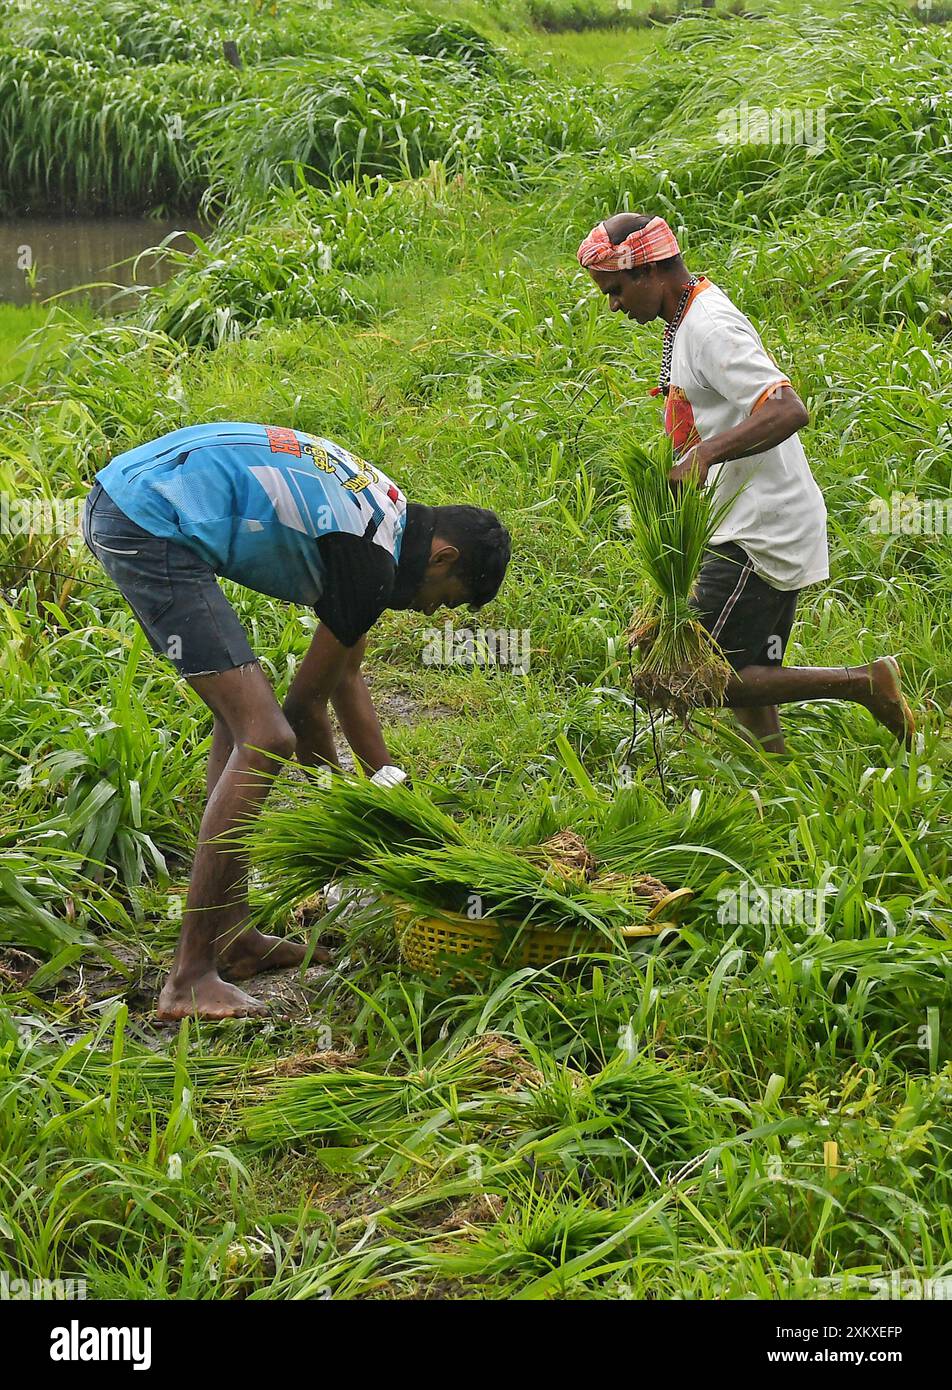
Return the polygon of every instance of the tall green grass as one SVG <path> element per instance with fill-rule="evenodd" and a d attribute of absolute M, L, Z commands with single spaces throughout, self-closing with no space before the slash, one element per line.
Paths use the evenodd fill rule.
<path fill-rule="evenodd" d="M 192 209 L 204 186 L 203 171 L 195 152 L 193 122 L 200 111 L 221 101 L 233 82 L 227 73 L 195 70 L 186 65 L 114 72 L 84 60 L 7 46 L 0 50 L 0 191 L 7 212 L 14 206 L 37 212 L 84 212 Z"/>

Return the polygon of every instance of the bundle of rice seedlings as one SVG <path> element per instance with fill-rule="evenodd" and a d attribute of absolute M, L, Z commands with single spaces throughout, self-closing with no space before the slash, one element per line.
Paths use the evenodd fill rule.
<path fill-rule="evenodd" d="M 661 903 L 671 892 L 667 885 L 651 875 L 638 875 L 634 877 L 620 873 L 603 870 L 592 879 L 592 887 L 598 891 L 624 895 L 631 899 L 642 899 L 653 908 Z"/>
<path fill-rule="evenodd" d="M 525 851 L 528 857 L 535 859 L 545 867 L 549 866 L 554 872 L 575 877 L 584 882 L 591 881 L 596 871 L 596 862 L 582 837 L 572 830 L 564 829 L 550 836 L 540 845 Z"/>
<path fill-rule="evenodd" d="M 619 1053 L 597 1074 L 591 1077 L 548 1058 L 543 1058 L 544 1084 L 527 1095 L 527 1116 L 536 1133 L 564 1134 L 564 1141 L 557 1146 L 565 1158 L 585 1161 L 598 1168 L 600 1160 L 620 1160 L 634 1171 L 640 1160 L 655 1170 L 682 1164 L 704 1148 L 710 1137 L 710 1100 L 690 1075 L 643 1052 L 631 1058 Z"/>
<path fill-rule="evenodd" d="M 585 881 L 576 868 L 561 869 L 550 859 L 539 860 L 520 850 L 488 843 L 470 846 L 458 845 L 409 853 L 379 854 L 366 864 L 359 877 L 361 882 L 374 881 L 383 891 L 427 913 L 467 913 L 478 899 L 480 918 L 502 922 L 517 922 L 531 928 L 595 931 L 613 939 L 623 928 L 646 922 L 653 902 L 635 888 L 635 881 L 616 877 L 605 886 Z"/>
<path fill-rule="evenodd" d="M 590 931 L 619 942 L 623 929 L 646 924 L 669 887 L 635 863 L 599 853 L 597 857 L 577 832 L 564 828 L 536 845 L 503 842 L 471 816 L 456 821 L 433 803 L 426 789 L 404 785 L 383 789 L 364 779 L 336 777 L 327 785 L 315 778 L 297 788 L 297 803 L 272 811 L 251 829 L 235 835 L 268 882 L 268 913 L 296 910 L 302 923 L 327 910 L 322 887 L 336 878 L 378 897 L 406 904 L 423 916 L 470 915 L 478 902 L 478 918 L 533 928 Z"/>
<path fill-rule="evenodd" d="M 649 592 L 634 614 L 627 635 L 630 649 L 640 648 L 642 658 L 633 678 L 634 695 L 646 704 L 676 713 L 684 720 L 693 708 L 721 703 L 731 669 L 718 646 L 702 626 L 688 602 L 708 545 L 732 499 L 721 500 L 690 477 L 673 492 L 668 480 L 674 459 L 671 441 L 667 436 L 651 451 L 632 442 L 621 459 L 620 469 L 627 493 L 631 518 L 631 543 Z"/>
<path fill-rule="evenodd" d="M 419 1070 L 387 1073 L 354 1067 L 299 1076 L 275 1082 L 268 1097 L 244 1110 L 240 1125 L 250 1142 L 267 1148 L 313 1136 L 332 1143 L 387 1144 L 395 1139 L 401 1141 L 426 1118 L 444 1111 L 448 1104 L 476 1098 L 503 1079 L 511 1082 L 525 1067 L 501 1058 L 497 1035 L 486 1034 L 454 1050 L 434 1051 L 422 1057 Z"/>
<path fill-rule="evenodd" d="M 435 805 L 424 789 L 402 785 L 382 789 L 365 778 L 334 777 L 328 786 L 315 777 L 300 787 L 296 804 L 271 811 L 249 832 L 241 832 L 235 837 L 250 854 L 252 863 L 263 871 L 273 887 L 272 905 L 287 909 L 313 897 L 316 891 L 335 877 L 348 877 L 374 887 L 374 874 L 370 867 L 378 852 L 430 849 L 465 843 L 464 829 Z"/>
<path fill-rule="evenodd" d="M 709 788 L 669 807 L 646 787 L 632 787 L 615 796 L 590 844 L 602 870 L 625 875 L 651 874 L 673 886 L 689 886 L 702 893 L 728 872 L 779 873 L 776 836 L 750 796 Z"/>

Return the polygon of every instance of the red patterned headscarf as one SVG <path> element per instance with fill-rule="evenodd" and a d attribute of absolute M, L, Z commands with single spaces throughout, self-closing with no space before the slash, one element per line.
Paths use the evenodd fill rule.
<path fill-rule="evenodd" d="M 671 229 L 662 217 L 654 217 L 642 229 L 632 232 L 620 243 L 612 244 L 603 222 L 595 226 L 578 248 L 578 260 L 584 268 L 599 271 L 623 270 L 667 259 L 680 254 L 680 247 Z"/>

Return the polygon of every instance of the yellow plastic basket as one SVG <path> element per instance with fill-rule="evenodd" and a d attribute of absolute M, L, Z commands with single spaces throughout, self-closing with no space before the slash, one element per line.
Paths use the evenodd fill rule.
<path fill-rule="evenodd" d="M 392 904 L 402 959 L 412 968 L 426 974 L 437 974 L 446 956 L 470 956 L 477 965 L 486 966 L 497 960 L 511 968 L 526 966 L 545 966 L 564 958 L 604 951 L 607 943 L 598 933 L 585 929 L 568 930 L 536 927 L 490 919 L 472 920 L 462 915 L 448 912 L 440 916 L 427 916 L 403 901 L 394 900 Z M 672 891 L 654 904 L 645 921 L 624 929 L 621 934 L 627 940 L 655 936 L 667 929 L 677 929 L 676 913 L 695 895 L 690 887 Z M 504 943 L 507 936 L 512 936 L 511 948 L 505 952 Z"/>

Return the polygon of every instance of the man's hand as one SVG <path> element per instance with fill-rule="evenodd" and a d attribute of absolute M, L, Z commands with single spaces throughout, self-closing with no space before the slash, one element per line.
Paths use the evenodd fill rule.
<path fill-rule="evenodd" d="M 386 766 L 392 766 L 376 710 L 361 671 L 361 664 L 365 652 L 367 640 L 365 635 L 351 650 L 348 663 L 332 697 L 332 701 L 339 725 L 355 757 L 365 772 L 369 775 Z"/>
<path fill-rule="evenodd" d="M 789 385 L 779 384 L 754 407 L 751 414 L 738 425 L 700 442 L 686 453 L 669 472 L 669 483 L 674 491 L 694 471 L 702 488 L 706 483 L 709 469 L 714 465 L 752 456 L 779 445 L 809 423 L 809 415 L 804 404 Z"/>
<path fill-rule="evenodd" d="M 308 766 L 325 764 L 340 768 L 328 712 L 328 703 L 332 703 L 342 731 L 355 756 L 368 775 L 391 763 L 377 715 L 360 669 L 366 646 L 366 636 L 351 648 L 343 646 L 321 622 L 290 686 L 283 709 L 298 738 L 297 758 Z"/>
<path fill-rule="evenodd" d="M 705 486 L 712 461 L 703 441 L 689 450 L 670 470 L 668 480 L 672 490 L 676 492 L 683 481 L 693 476 L 701 488 Z"/>

